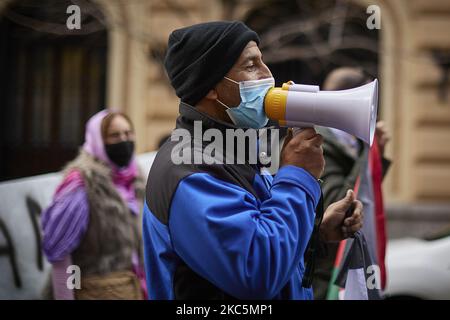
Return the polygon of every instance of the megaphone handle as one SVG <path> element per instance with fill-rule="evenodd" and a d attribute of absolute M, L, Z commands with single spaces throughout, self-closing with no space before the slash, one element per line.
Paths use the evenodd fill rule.
<path fill-rule="evenodd" d="M 294 136 L 301 132 L 304 128 L 298 127 L 294 127 L 292 128 L 293 136 Z"/>
<path fill-rule="evenodd" d="M 292 127 L 293 135 L 294 136 L 299 133 L 303 130 L 307 128 L 313 128 L 312 124 L 311 126 L 304 125 L 306 126 L 298 127 Z"/>

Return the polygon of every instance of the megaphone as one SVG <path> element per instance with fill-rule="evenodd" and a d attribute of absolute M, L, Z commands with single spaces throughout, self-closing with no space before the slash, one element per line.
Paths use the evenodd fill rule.
<path fill-rule="evenodd" d="M 295 84 L 291 81 L 283 84 L 282 88 L 276 87 L 269 89 L 265 97 L 264 104 L 265 112 L 270 119 L 277 121 L 280 126 L 291 127 L 311 127 L 315 125 L 340 129 L 361 139 L 372 146 L 376 125 L 376 120 L 378 104 L 378 81 L 376 79 L 370 83 L 356 88 L 344 90 L 334 91 L 321 91 L 319 86 Z"/>

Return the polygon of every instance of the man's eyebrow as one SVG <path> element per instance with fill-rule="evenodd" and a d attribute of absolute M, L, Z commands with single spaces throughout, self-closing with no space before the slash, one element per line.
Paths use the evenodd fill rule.
<path fill-rule="evenodd" d="M 242 65 L 243 65 L 252 60 L 255 60 L 263 56 L 259 53 L 250 53 L 252 54 L 248 54 L 243 60 L 241 64 Z"/>

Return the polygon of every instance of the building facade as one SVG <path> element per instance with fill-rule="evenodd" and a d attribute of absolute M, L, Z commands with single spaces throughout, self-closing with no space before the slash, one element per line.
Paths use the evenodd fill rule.
<path fill-rule="evenodd" d="M 364 15 L 368 6 L 377 5 L 381 11 L 381 27 L 378 31 L 378 76 L 380 83 L 381 119 L 385 121 L 392 136 L 391 142 L 387 148 L 387 156 L 394 160 L 386 181 L 384 190 L 387 203 L 392 204 L 393 211 L 401 217 L 417 204 L 425 204 L 425 208 L 431 208 L 428 217 L 435 217 L 437 226 L 449 220 L 450 185 L 450 84 L 448 77 L 450 58 L 450 2 L 445 0 L 351 0 L 351 4 L 360 8 Z M 136 125 L 138 153 L 155 150 L 160 139 L 173 129 L 178 110 L 178 100 L 165 75 L 162 63 L 169 33 L 174 29 L 199 22 L 223 19 L 237 19 L 247 21 L 252 10 L 266 6 L 277 6 L 284 1 L 248 0 L 210 0 L 206 1 L 194 0 L 91 0 L 104 15 L 108 44 L 106 56 L 105 105 L 127 112 Z M 0 16 L 5 8 L 16 0 L 5 0 L 0 3 Z M 79 1 L 81 8 L 84 1 Z"/>

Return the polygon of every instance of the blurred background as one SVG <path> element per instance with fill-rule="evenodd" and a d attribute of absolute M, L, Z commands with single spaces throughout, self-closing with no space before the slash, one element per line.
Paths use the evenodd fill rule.
<path fill-rule="evenodd" d="M 136 127 L 138 153 L 156 150 L 160 139 L 170 133 L 178 112 L 178 100 L 164 72 L 163 63 L 169 33 L 179 27 L 212 20 L 242 20 L 260 34 L 263 58 L 273 72 L 278 85 L 289 80 L 299 83 L 321 85 L 328 72 L 340 66 L 357 66 L 380 81 L 380 97 L 379 118 L 385 121 L 392 137 L 385 154 L 394 162 L 384 183 L 384 195 L 387 211 L 387 231 L 390 239 L 408 237 L 426 238 L 444 229 L 450 222 L 450 89 L 449 75 L 450 63 L 450 0 L 440 0 L 164 0 L 0 0 L 0 181 L 4 181 L 57 171 L 69 160 L 74 158 L 84 138 L 84 124 L 89 117 L 104 107 L 117 109 L 129 114 Z M 67 30 L 67 7 L 74 4 L 81 8 L 81 30 Z M 376 5 L 380 8 L 381 28 L 371 30 L 366 26 L 368 5 Z"/>

